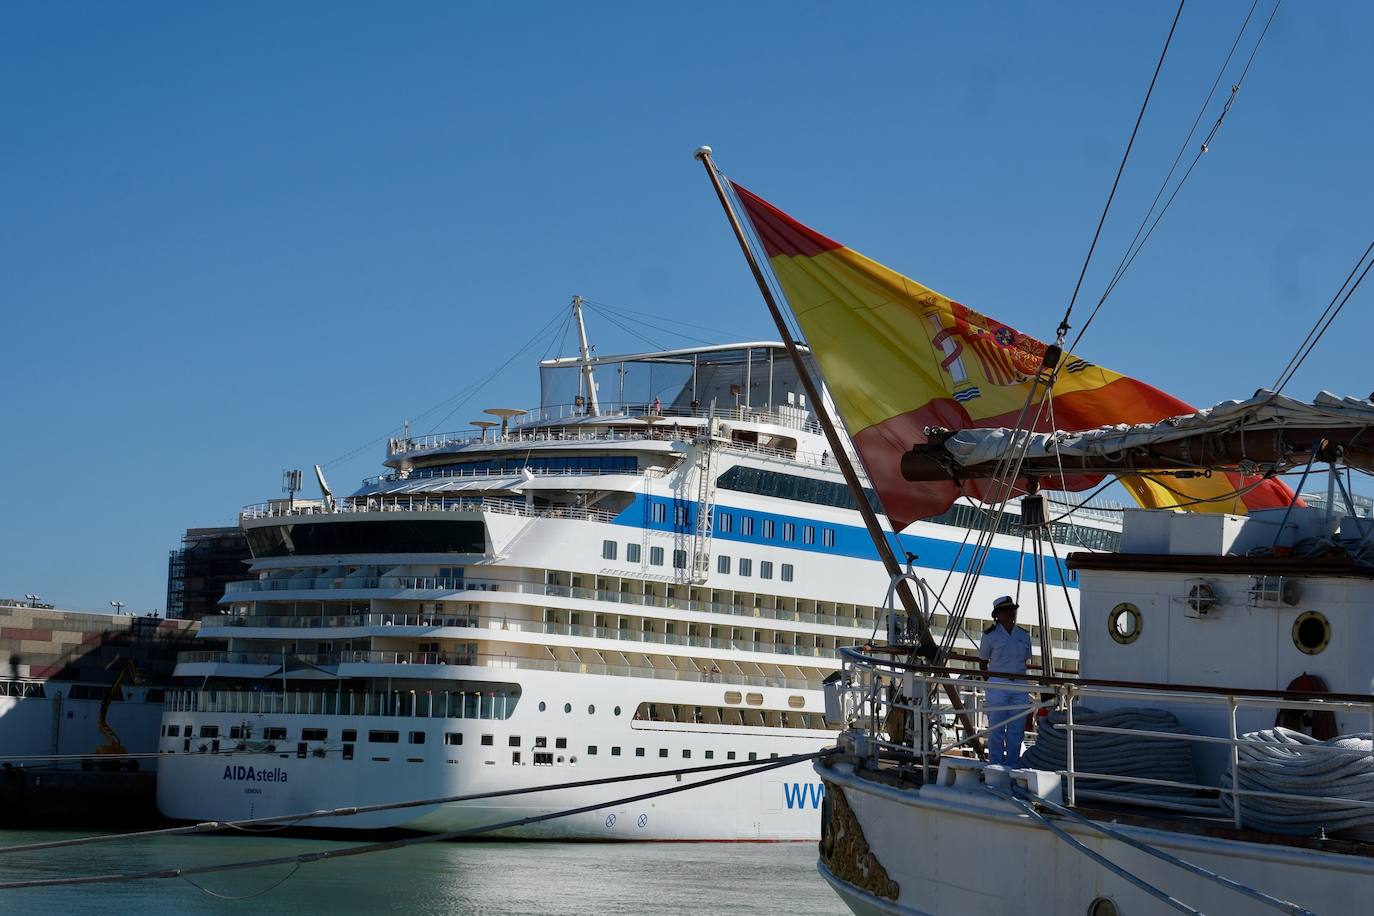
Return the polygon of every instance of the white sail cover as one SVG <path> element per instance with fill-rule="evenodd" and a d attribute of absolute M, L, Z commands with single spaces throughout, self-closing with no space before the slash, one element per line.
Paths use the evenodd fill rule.
<path fill-rule="evenodd" d="M 1251 399 L 1226 401 L 1210 408 L 1150 424 L 1108 426 L 1081 432 L 1031 433 L 1026 459 L 1110 456 L 1210 432 L 1253 430 L 1257 432 L 1292 427 L 1354 427 L 1374 426 L 1374 403 L 1367 399 L 1341 397 L 1323 390 L 1310 404 L 1262 389 Z M 951 436 L 943 446 L 958 465 L 971 466 L 999 460 L 1010 448 L 1025 442 L 1027 433 L 1004 429 L 964 429 Z"/>

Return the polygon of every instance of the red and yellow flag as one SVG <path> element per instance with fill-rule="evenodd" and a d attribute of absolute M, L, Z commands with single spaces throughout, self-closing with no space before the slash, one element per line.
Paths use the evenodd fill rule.
<path fill-rule="evenodd" d="M 1041 365 L 1046 344 L 927 288 L 814 231 L 732 181 L 733 188 L 756 231 L 887 514 L 898 531 L 917 519 L 945 512 L 960 492 L 954 483 L 909 483 L 900 476 L 900 458 L 913 444 L 925 442 L 927 426 L 953 429 L 1010 427 L 1016 425 L 1032 379 Z M 1193 407 L 1148 385 L 1065 353 L 1049 410 L 1042 411 L 1037 428 L 1077 431 L 1112 424 L 1149 423 L 1195 411 Z M 1137 476 L 1120 478 L 1142 507 L 1157 508 L 1204 500 L 1187 506 L 1191 511 L 1245 513 L 1248 509 L 1287 506 L 1293 494 L 1281 481 L 1266 481 L 1240 495 L 1224 498 L 1256 480 L 1220 474 L 1207 478 L 1171 479 L 1167 486 Z M 992 495 L 988 482 L 969 482 L 963 492 L 980 498 Z M 1070 478 L 1065 485 L 1079 489 L 1100 478 Z"/>

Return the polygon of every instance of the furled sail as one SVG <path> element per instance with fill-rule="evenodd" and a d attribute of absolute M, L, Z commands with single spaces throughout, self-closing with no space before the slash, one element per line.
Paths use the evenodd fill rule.
<path fill-rule="evenodd" d="M 887 514 L 896 528 L 947 510 L 961 490 L 954 481 L 911 484 L 900 475 L 901 454 L 926 440 L 926 428 L 960 429 L 1015 426 L 1045 350 L 1044 343 L 946 297 L 805 226 L 734 182 L 732 188 L 751 222 L 821 370 L 839 412 Z M 1150 423 L 1194 411 L 1191 406 L 1153 387 L 1066 353 L 1050 404 L 1041 413 L 1036 429 L 1084 430 L 1110 424 Z M 1171 480 L 1167 484 L 1123 473 L 1118 477 L 1141 506 L 1156 508 L 1187 504 L 1192 511 L 1237 512 L 1289 504 L 1292 492 L 1276 479 L 1257 483 L 1232 473 Z M 989 481 L 967 481 L 961 492 L 983 499 L 994 491 Z M 1063 480 L 1065 489 L 1083 489 L 1101 478 L 1081 475 Z"/>

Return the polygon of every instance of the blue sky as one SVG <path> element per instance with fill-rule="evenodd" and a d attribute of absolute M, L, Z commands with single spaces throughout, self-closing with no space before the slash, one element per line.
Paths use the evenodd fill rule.
<path fill-rule="evenodd" d="M 717 329 L 712 338 L 775 336 L 691 150 L 709 142 L 727 173 L 822 232 L 1026 332 L 1050 337 L 1075 279 L 1175 4 L 410 4 L 393 9 L 347 4 L 8 4 L 0 12 L 0 312 L 4 325 L 1 471 L 7 483 L 0 535 L 0 596 L 36 592 L 67 607 L 163 607 L 167 554 L 186 527 L 233 523 L 239 506 L 277 495 L 281 469 L 334 460 L 433 407 L 505 361 L 573 295 Z M 1373 68 L 1367 52 L 1374 12 L 1366 3 L 1284 4 L 1217 141 L 1080 348 L 1083 355 L 1203 406 L 1271 383 L 1370 237 Z M 1185 12 L 1086 287 L 1089 306 L 1139 223 L 1250 3 L 1193 0 Z M 1362 290 L 1288 392 L 1369 393 L 1370 295 Z M 443 424 L 458 430 L 487 406 L 534 404 L 542 343 Z M 382 446 L 328 468 L 337 490 L 378 472 Z M 591 334 L 603 354 L 641 345 L 592 313 Z"/>

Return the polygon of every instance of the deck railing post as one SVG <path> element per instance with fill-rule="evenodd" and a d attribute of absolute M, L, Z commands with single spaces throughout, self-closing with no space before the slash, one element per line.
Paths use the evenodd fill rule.
<path fill-rule="evenodd" d="M 1239 792 L 1239 746 L 1237 716 L 1238 704 L 1235 696 L 1228 696 L 1229 712 L 1228 716 L 1231 768 L 1231 789 L 1233 805 L 1233 821 L 1236 829 L 1241 829 L 1242 825 L 1241 796 Z"/>
<path fill-rule="evenodd" d="M 1065 685 L 1065 712 L 1067 777 L 1068 781 L 1067 797 L 1069 806 L 1072 807 L 1076 805 L 1075 747 L 1074 742 L 1073 711 L 1073 685 Z"/>

